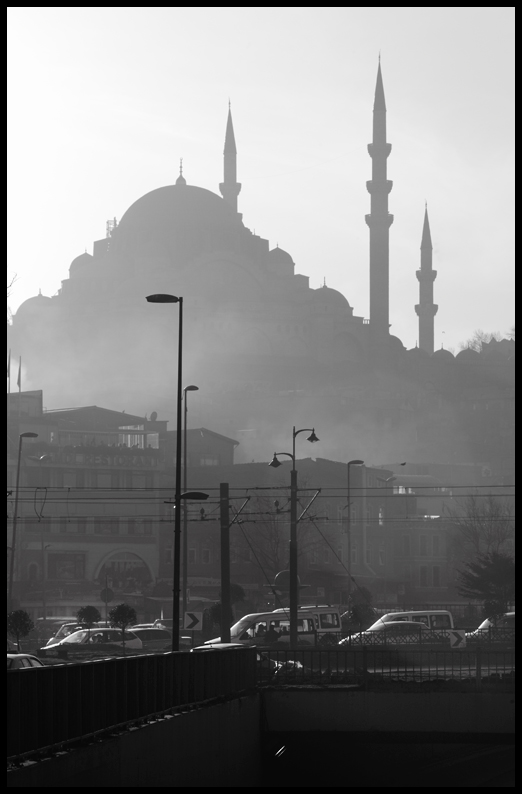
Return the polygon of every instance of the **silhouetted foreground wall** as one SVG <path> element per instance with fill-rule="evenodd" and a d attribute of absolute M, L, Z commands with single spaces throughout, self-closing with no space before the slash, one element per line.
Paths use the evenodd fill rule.
<path fill-rule="evenodd" d="M 260 731 L 260 694 L 253 694 L 219 704 L 191 709 L 183 713 L 119 733 L 99 741 L 11 771 L 8 775 L 8 787 L 244 787 L 259 779 L 261 746 Z"/>

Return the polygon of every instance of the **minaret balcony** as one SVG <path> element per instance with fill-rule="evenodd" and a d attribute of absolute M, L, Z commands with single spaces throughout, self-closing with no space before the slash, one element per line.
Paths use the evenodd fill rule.
<path fill-rule="evenodd" d="M 385 191 L 388 195 L 391 191 L 393 186 L 393 180 L 368 180 L 366 184 L 367 189 L 370 195 Z"/>
<path fill-rule="evenodd" d="M 394 216 L 388 212 L 386 215 L 382 214 L 377 215 L 375 214 L 369 214 L 365 215 L 365 220 L 366 224 L 371 228 L 389 228 L 392 224 L 394 220 Z"/>
<path fill-rule="evenodd" d="M 388 143 L 369 143 L 367 146 L 368 154 L 369 152 L 370 157 L 374 157 L 383 156 L 387 158 L 391 152 L 392 148 L 392 144 Z"/>
<path fill-rule="evenodd" d="M 437 271 L 435 270 L 429 269 L 421 269 L 416 271 L 416 276 L 419 282 L 432 282 L 436 279 L 437 275 Z"/>
<path fill-rule="evenodd" d="M 438 305 L 431 303 L 423 303 L 415 305 L 415 310 L 417 315 L 424 318 L 429 317 L 434 317 L 438 310 Z"/>

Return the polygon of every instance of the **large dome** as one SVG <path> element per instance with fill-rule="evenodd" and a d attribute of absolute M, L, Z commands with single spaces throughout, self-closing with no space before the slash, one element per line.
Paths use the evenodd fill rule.
<path fill-rule="evenodd" d="M 180 183 L 159 188 L 148 193 L 136 201 L 122 217 L 111 238 L 110 253 L 123 261 L 144 263 L 152 257 L 183 261 L 186 265 L 192 259 L 207 253 L 238 250 L 241 233 L 245 230 L 240 216 L 220 197 L 208 190 Z"/>

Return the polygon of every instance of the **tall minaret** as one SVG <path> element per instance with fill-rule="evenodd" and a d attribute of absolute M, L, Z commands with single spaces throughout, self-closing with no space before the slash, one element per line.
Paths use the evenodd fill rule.
<path fill-rule="evenodd" d="M 415 272 L 419 283 L 419 303 L 414 307 L 419 319 L 419 347 L 431 355 L 434 351 L 434 317 L 439 307 L 433 303 L 433 283 L 438 273 L 432 269 L 432 244 L 427 209 L 426 205 L 421 244 L 421 268 Z"/>
<path fill-rule="evenodd" d="M 225 201 L 237 212 L 237 198 L 241 189 L 241 184 L 237 182 L 237 153 L 231 111 L 229 102 L 229 108 L 226 131 L 224 153 L 224 180 L 219 186 L 220 191 Z"/>
<path fill-rule="evenodd" d="M 372 180 L 367 182 L 367 189 L 371 196 L 371 213 L 364 217 L 370 230 L 370 328 L 377 333 L 389 333 L 389 228 L 393 221 L 393 216 L 388 211 L 388 195 L 392 188 L 392 181 L 387 179 L 387 159 L 391 151 L 391 144 L 386 142 L 386 109 L 380 63 L 379 61 L 373 113 L 373 142 L 367 146 L 372 162 Z"/>

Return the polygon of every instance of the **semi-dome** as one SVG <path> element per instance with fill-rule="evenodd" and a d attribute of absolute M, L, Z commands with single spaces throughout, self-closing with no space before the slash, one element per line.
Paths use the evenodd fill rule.
<path fill-rule="evenodd" d="M 343 310 L 352 313 L 353 311 L 344 295 L 340 292 L 325 285 L 313 291 L 313 304 L 315 309 L 322 312 Z"/>
<path fill-rule="evenodd" d="M 454 361 L 455 359 L 454 355 L 450 351 L 443 348 L 441 348 L 433 352 L 432 357 L 438 360 L 445 361 Z"/>
<path fill-rule="evenodd" d="M 269 251 L 269 257 L 271 262 L 277 264 L 285 264 L 289 263 L 293 265 L 294 262 L 290 254 L 284 250 L 276 246 L 277 247 Z"/>
<path fill-rule="evenodd" d="M 82 270 L 86 266 L 90 266 L 93 261 L 93 257 L 85 251 L 84 253 L 76 257 L 72 261 L 69 268 L 69 273 L 78 272 Z"/>
<path fill-rule="evenodd" d="M 241 233 L 245 231 L 240 216 L 220 197 L 208 190 L 184 184 L 179 182 L 175 185 L 165 186 L 154 190 L 141 197 L 125 212 L 111 238 L 110 252 L 121 260 L 144 262 L 152 255 L 170 259 L 182 259 L 185 263 L 193 258 L 210 252 L 238 250 Z"/>
<path fill-rule="evenodd" d="M 455 357 L 457 361 L 463 361 L 467 363 L 477 363 L 480 359 L 480 354 L 476 351 L 468 347 L 458 353 Z"/>
<path fill-rule="evenodd" d="M 52 298 L 42 295 L 41 290 L 39 294 L 28 299 L 21 304 L 16 312 L 15 318 L 18 320 L 22 318 L 26 319 L 39 314 L 52 305 Z"/>

